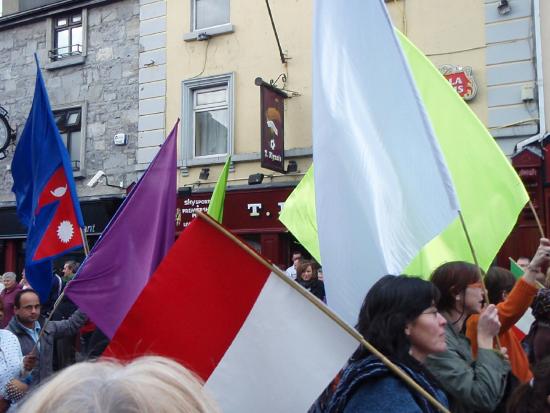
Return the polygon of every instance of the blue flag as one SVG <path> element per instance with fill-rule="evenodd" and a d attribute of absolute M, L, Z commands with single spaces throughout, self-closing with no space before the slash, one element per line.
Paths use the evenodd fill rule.
<path fill-rule="evenodd" d="M 12 189 L 16 198 L 17 215 L 28 230 L 25 263 L 26 276 L 30 284 L 38 293 L 42 302 L 47 299 L 52 282 L 51 260 L 71 250 L 83 247 L 82 235 L 80 230 L 84 225 L 76 191 L 69 155 L 57 128 L 36 56 L 37 74 L 34 97 L 30 113 L 16 148 L 11 168 L 14 183 Z"/>

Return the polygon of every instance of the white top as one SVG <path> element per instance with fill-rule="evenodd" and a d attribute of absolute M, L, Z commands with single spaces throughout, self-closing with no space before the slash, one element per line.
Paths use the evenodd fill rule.
<path fill-rule="evenodd" d="M 19 341 L 13 333 L 4 329 L 0 329 L 0 394 L 2 397 L 6 397 L 5 389 L 6 384 L 12 379 L 20 376 L 22 365 L 22 353 Z"/>
<path fill-rule="evenodd" d="M 286 269 L 286 273 L 288 277 L 294 280 L 296 279 L 297 273 L 296 268 L 293 266 L 295 265 L 292 265 Z"/>

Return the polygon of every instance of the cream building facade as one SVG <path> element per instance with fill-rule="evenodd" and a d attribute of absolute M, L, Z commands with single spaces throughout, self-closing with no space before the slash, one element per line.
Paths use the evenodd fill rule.
<path fill-rule="evenodd" d="M 180 117 L 179 161 L 178 186 L 187 196 L 212 190 L 228 154 L 232 156 L 227 193 L 246 191 L 254 204 L 253 191 L 275 187 L 286 187 L 290 190 L 297 184 L 312 162 L 311 113 L 311 44 L 313 0 L 246 1 L 242 0 L 141 0 L 141 27 L 147 26 L 150 31 L 142 31 L 140 61 L 140 115 L 138 159 L 145 163 L 153 157 L 163 139 Z M 391 0 L 385 1 L 394 25 L 403 32 L 438 66 L 470 67 L 477 86 L 477 95 L 467 103 L 487 127 L 506 155 L 513 156 L 519 144 L 536 139 L 545 128 L 539 128 L 539 108 L 544 106 L 538 98 L 542 90 L 537 81 L 542 75 L 536 48 L 540 48 L 540 21 L 536 15 L 540 0 L 466 0 L 459 2 L 452 0 Z M 266 82 L 273 81 L 290 96 L 284 103 L 286 159 L 296 162 L 296 172 L 278 173 L 260 167 L 260 91 L 253 81 L 259 76 Z M 259 173 L 265 177 L 261 185 L 248 185 L 248 176 Z M 282 63 L 269 11 L 272 15 L 274 24 L 286 62 Z M 288 259 L 288 252 L 282 252 L 274 261 L 281 262 Z M 294 243 L 290 238 L 280 244 L 288 250 Z M 204 127 L 208 122 L 212 123 L 207 134 Z"/>

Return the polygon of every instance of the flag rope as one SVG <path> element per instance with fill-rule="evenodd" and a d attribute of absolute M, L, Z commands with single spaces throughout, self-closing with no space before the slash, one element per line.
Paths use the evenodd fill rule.
<path fill-rule="evenodd" d="M 355 339 L 382 362 L 389 369 L 406 383 L 410 387 L 422 395 L 431 404 L 442 413 L 451 413 L 444 406 L 423 388 L 419 385 L 408 375 L 404 371 L 391 361 L 364 338 L 357 330 L 350 326 L 341 319 L 328 307 L 320 300 L 304 288 L 294 281 L 289 278 L 283 271 L 254 251 L 254 250 L 208 215 L 198 211 L 197 216 L 202 219 L 229 238 L 261 264 L 269 269 L 282 280 L 302 295 Z"/>

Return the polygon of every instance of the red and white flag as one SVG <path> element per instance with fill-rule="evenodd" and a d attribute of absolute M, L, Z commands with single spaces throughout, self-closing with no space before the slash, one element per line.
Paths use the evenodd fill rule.
<path fill-rule="evenodd" d="M 274 273 L 273 267 L 246 246 L 234 240 L 209 218 L 201 216 L 193 221 L 181 235 L 163 261 L 117 331 L 104 355 L 124 359 L 130 359 L 147 354 L 158 354 L 173 358 L 195 372 L 203 379 L 225 413 L 262 412 L 305 412 L 347 360 L 359 343 L 351 335 L 300 293 L 289 280 Z"/>

